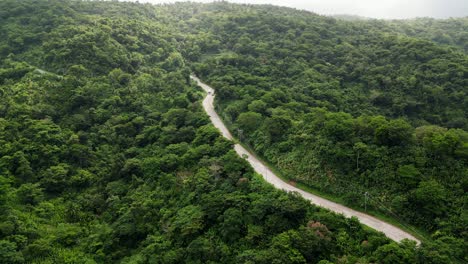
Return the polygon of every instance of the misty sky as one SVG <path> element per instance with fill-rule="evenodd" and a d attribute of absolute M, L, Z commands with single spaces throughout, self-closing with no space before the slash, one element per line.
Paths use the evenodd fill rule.
<path fill-rule="evenodd" d="M 401 18 L 428 17 L 440 18 L 457 17 L 463 17 L 468 16 L 468 0 L 229 0 L 229 2 L 241 3 L 264 4 L 271 4 L 292 7 L 311 11 L 321 14 L 346 14 L 357 15 L 374 18 L 396 19 Z M 175 2 L 180 0 L 139 0 L 140 2 L 161 3 Z M 192 0 L 195 2 L 212 2 L 212 0 Z"/>

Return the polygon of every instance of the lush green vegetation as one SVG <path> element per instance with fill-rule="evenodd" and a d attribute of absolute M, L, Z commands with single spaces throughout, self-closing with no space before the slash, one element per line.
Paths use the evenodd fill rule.
<path fill-rule="evenodd" d="M 447 263 L 459 261 L 467 254 L 463 250 L 466 223 L 463 219 L 463 191 L 466 187 L 465 150 L 459 146 L 466 139 L 463 89 L 466 57 L 423 41 L 389 36 L 384 37 L 398 51 L 412 45 L 429 49 L 416 49 L 437 61 L 413 65 L 415 59 L 411 55 L 405 63 L 379 54 L 380 35 L 362 34 L 358 26 L 342 24 L 334 20 L 288 9 L 218 4 L 181 4 L 158 6 L 112 2 L 5 0 L 0 2 L 0 223 L 0 263 L 318 263 Z M 316 207 L 296 195 L 277 191 L 260 180 L 209 122 L 200 105 L 202 94 L 189 79 L 189 65 L 219 88 L 220 107 L 227 118 L 243 129 L 246 140 L 284 172 L 305 183 L 328 190 L 340 189 L 344 180 L 357 184 L 364 179 L 372 195 L 386 203 L 388 198 L 397 206 L 414 206 L 415 223 L 438 231 L 432 240 L 417 248 L 413 242 L 396 243 L 373 231 L 365 229 L 354 219 L 347 219 Z M 394 118 L 402 115 L 407 103 L 416 110 L 406 121 Z M 376 58 L 375 63 L 390 67 L 369 72 L 365 67 Z M 392 76 L 407 71 L 400 81 L 411 86 L 395 86 Z M 349 192 L 349 185 L 345 193 L 353 201 L 359 201 L 360 189 Z M 381 185 L 390 186 L 383 197 L 374 175 L 381 175 Z M 419 85 L 428 86 L 425 97 L 410 89 Z M 340 65 L 346 59 L 362 59 L 362 65 Z M 316 186 L 316 180 L 328 175 L 327 186 Z M 343 36 L 342 47 L 333 47 L 337 35 Z M 413 69 L 421 66 L 421 72 L 412 79 Z M 368 48 L 355 44 L 364 40 L 369 41 Z M 356 72 L 352 75 L 345 69 L 356 66 Z M 437 93 L 449 96 L 438 101 Z M 397 186 L 408 188 L 404 194 Z M 416 124 L 425 125 L 413 131 Z M 426 125 L 436 124 L 447 128 Z"/>
<path fill-rule="evenodd" d="M 468 57 L 459 49 L 420 38 L 412 38 L 392 29 L 398 22 L 368 21 L 344 21 L 313 15 L 306 12 L 269 7 L 256 7 L 218 6 L 218 10 L 208 9 L 190 19 L 190 32 L 201 37 L 206 36 L 217 45 L 206 50 L 194 67 L 195 71 L 217 88 L 219 109 L 225 119 L 242 138 L 267 160 L 278 168 L 286 177 L 335 196 L 354 206 L 364 207 L 365 193 L 369 192 L 371 208 L 416 226 L 433 235 L 434 239 L 452 244 L 452 248 L 459 248 L 460 256 L 465 256 L 468 220 L 466 208 L 468 141 L 466 110 L 468 106 L 466 91 L 468 84 Z M 438 24 L 457 24 L 458 20 L 447 20 Z M 429 26 L 425 35 L 436 34 Z M 229 9 L 229 16 L 219 10 Z M 404 27 L 411 27 L 413 23 L 407 21 Z"/>
<path fill-rule="evenodd" d="M 344 15 L 336 15 L 335 18 L 347 21 L 354 21 L 355 25 L 359 21 L 364 21 L 363 25 L 373 25 L 377 30 L 391 33 L 397 32 L 409 36 L 429 40 L 442 45 L 456 47 L 466 52 L 468 51 L 468 17 L 460 18 L 441 19 L 425 18 L 419 18 L 403 20 L 389 20 L 385 21 L 379 20 L 356 16 Z"/>
<path fill-rule="evenodd" d="M 430 40 L 442 45 L 455 46 L 468 53 L 468 17 L 463 18 L 453 18 L 445 20 L 439 20 L 428 18 L 423 18 L 408 20 L 397 20 L 390 23 L 392 30 L 414 37 L 422 38 L 428 40 Z"/>

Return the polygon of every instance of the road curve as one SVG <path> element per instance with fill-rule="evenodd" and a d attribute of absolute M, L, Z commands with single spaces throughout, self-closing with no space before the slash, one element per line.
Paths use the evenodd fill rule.
<path fill-rule="evenodd" d="M 312 203 L 348 217 L 356 216 L 360 222 L 376 230 L 384 233 L 389 238 L 395 241 L 399 242 L 404 239 L 408 239 L 413 240 L 420 244 L 420 241 L 410 234 L 390 224 L 371 216 L 336 203 L 323 198 L 304 191 L 287 183 L 282 180 L 264 164 L 252 153 L 247 150 L 239 144 L 235 144 L 235 150 L 239 156 L 246 157 L 247 160 L 258 174 L 262 175 L 265 180 L 277 188 L 282 190 L 296 192 L 300 194 Z M 202 82 L 196 76 L 190 76 L 195 82 L 207 92 L 207 94 L 203 101 L 203 105 L 204 109 L 209 116 L 214 126 L 219 129 L 224 137 L 233 141 L 233 137 L 216 112 L 213 105 L 214 97 L 214 89 Z"/>

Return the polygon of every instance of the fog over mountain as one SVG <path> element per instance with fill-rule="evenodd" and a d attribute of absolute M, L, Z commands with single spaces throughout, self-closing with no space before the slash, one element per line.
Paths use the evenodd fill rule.
<path fill-rule="evenodd" d="M 265 4 L 270 4 L 308 10 L 321 14 L 329 15 L 340 14 L 348 14 L 374 18 L 393 19 L 399 19 L 421 17 L 445 18 L 454 17 L 463 17 L 468 16 L 468 1 L 464 0 L 414 0 L 410 1 L 404 0 L 382 0 L 378 1 L 372 0 L 325 0 L 327 1 L 319 0 L 229 0 L 229 2 L 238 3 Z M 141 0 L 138 2 L 163 3 L 177 2 L 173 0 Z M 211 0 L 198 0 L 194 2 L 214 2 Z"/>

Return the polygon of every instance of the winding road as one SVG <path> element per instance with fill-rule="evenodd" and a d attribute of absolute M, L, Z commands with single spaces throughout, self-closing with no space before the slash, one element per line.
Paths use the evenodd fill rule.
<path fill-rule="evenodd" d="M 265 180 L 277 188 L 286 191 L 297 192 L 312 203 L 348 217 L 356 216 L 360 222 L 376 230 L 384 233 L 389 238 L 395 241 L 399 242 L 404 239 L 408 239 L 413 240 L 420 244 L 420 241 L 410 234 L 397 227 L 371 216 L 336 203 L 323 198 L 304 191 L 287 183 L 282 180 L 254 155 L 239 144 L 235 144 L 235 150 L 239 156 L 246 157 L 247 160 L 258 174 L 262 175 Z M 204 109 L 209 116 L 214 126 L 219 129 L 224 137 L 233 141 L 233 137 L 216 112 L 213 105 L 214 97 L 214 89 L 202 82 L 195 75 L 190 78 L 197 82 L 197 84 L 207 92 L 207 94 L 203 101 L 203 105 Z"/>

